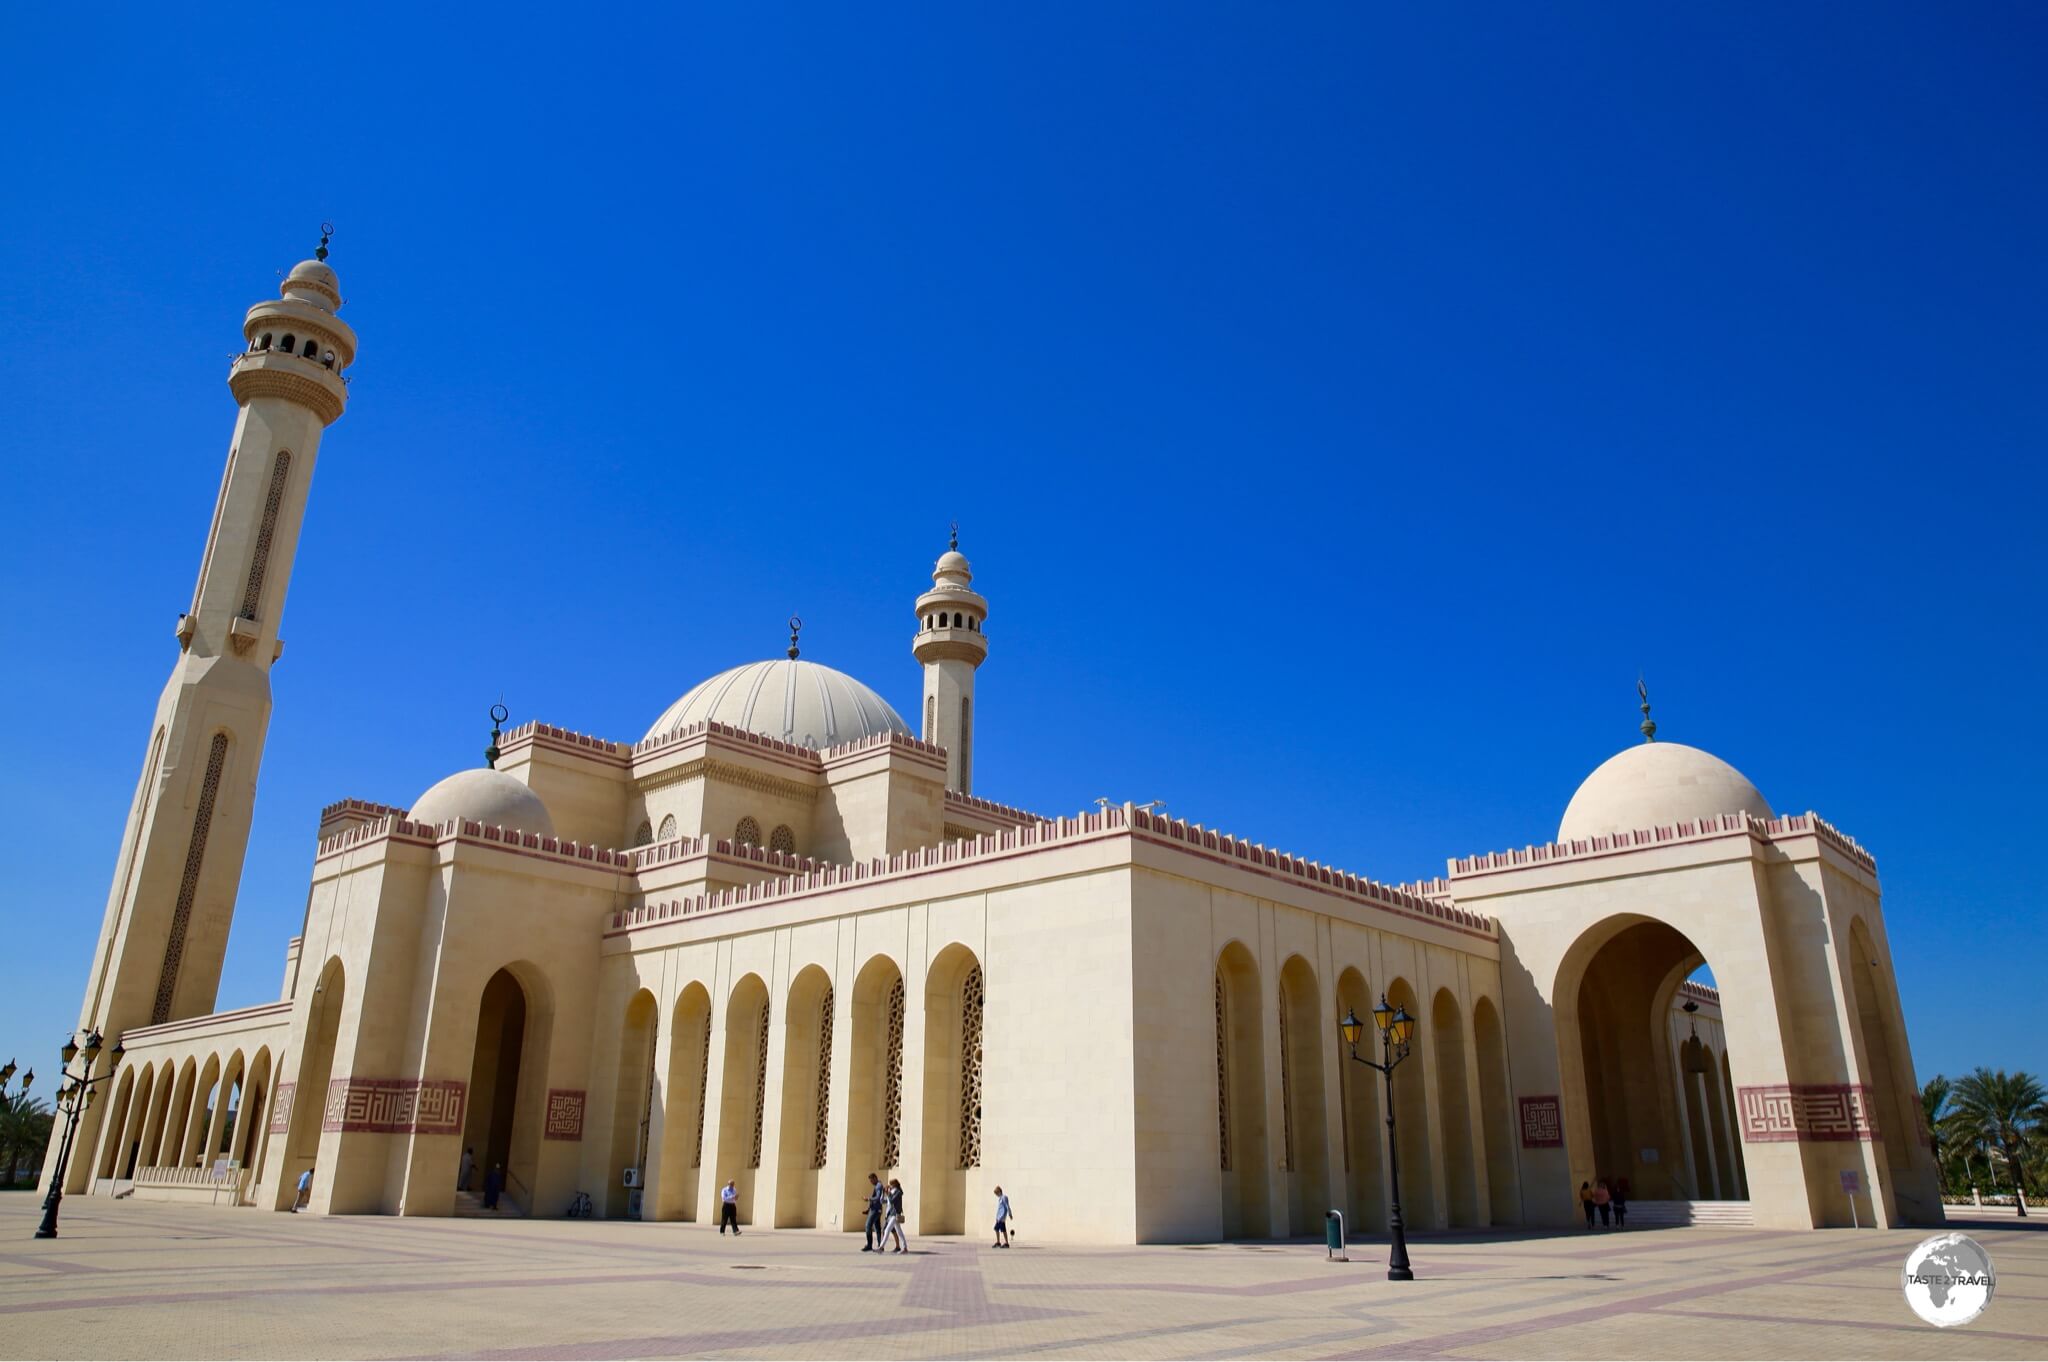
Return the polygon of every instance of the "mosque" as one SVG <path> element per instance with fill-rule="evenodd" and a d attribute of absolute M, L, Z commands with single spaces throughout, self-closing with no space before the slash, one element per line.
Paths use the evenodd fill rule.
<path fill-rule="evenodd" d="M 1545 843 L 1449 860 L 1444 877 L 1396 886 L 1130 804 L 1050 818 L 974 794 L 975 675 L 991 652 L 990 607 L 956 541 L 904 615 L 923 690 L 915 730 L 874 688 L 789 649 L 690 686 L 633 741 L 534 722 L 493 733 L 486 766 L 454 773 L 403 805 L 344 797 L 319 812 L 303 931 L 285 944 L 277 1000 L 218 1012 L 216 994 L 250 826 L 286 590 L 323 431 L 344 413 L 356 341 L 324 243 L 248 314 L 227 381 L 239 409 L 190 607 L 175 622 L 176 655 L 150 730 L 78 1021 L 125 1048 L 80 1124 L 66 1192 L 285 1210 L 311 1167 L 311 1214 L 475 1215 L 480 1177 L 457 1187 L 464 1156 L 505 1171 L 504 1213 L 711 1222 L 729 1180 L 746 1225 L 856 1231 L 869 1171 L 903 1179 L 914 1234 L 980 1231 L 1000 1182 L 1037 1240 L 1119 1244 L 1316 1234 L 1333 1207 L 1362 1235 L 1383 1233 L 1395 1192 L 1410 1227 L 1563 1226 L 1576 1220 L 1581 1182 L 1627 1178 L 1640 1215 L 1790 1227 L 1942 1221 L 1872 856 L 1814 813 L 1780 814 L 1726 761 L 1654 734 L 1596 765 Z M 1414 1020 L 1412 1048 L 1391 1083 L 1350 1057 L 1338 1021 L 1384 1000 Z"/>

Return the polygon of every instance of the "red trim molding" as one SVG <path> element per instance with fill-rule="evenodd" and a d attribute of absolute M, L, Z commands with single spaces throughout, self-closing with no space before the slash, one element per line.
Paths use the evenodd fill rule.
<path fill-rule="evenodd" d="M 1748 1143 L 1876 1141 L 1879 1137 L 1870 1090 L 1861 1084 L 1783 1085 L 1740 1087 L 1738 1097 L 1742 1139 Z"/>
<path fill-rule="evenodd" d="M 457 1080 L 376 1079 L 344 1078 L 331 1080 L 322 1124 L 322 1131 L 440 1135 L 458 1135 L 462 1132 L 467 1083 Z"/>

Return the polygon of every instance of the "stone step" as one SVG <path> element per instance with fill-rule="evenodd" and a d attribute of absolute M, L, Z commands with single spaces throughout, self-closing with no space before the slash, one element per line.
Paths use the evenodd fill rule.
<path fill-rule="evenodd" d="M 1726 1227 L 1748 1227 L 1754 1224 L 1751 1202 L 1746 1201 L 1666 1200 L 1646 1201 L 1636 1200 L 1628 1203 L 1628 1218 L 1631 1225 L 1651 1226 L 1668 1225 L 1688 1225 Z"/>
<path fill-rule="evenodd" d="M 507 1195 L 501 1194 L 496 1210 L 485 1210 L 482 1193 L 457 1191 L 452 1215 L 463 1218 L 520 1218 L 525 1214 Z"/>

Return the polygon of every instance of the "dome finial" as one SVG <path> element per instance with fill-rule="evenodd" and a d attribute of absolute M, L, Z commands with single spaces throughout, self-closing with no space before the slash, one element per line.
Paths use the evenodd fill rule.
<path fill-rule="evenodd" d="M 328 255 L 328 244 L 334 231 L 332 222 L 322 222 L 321 227 L 321 238 L 315 253 L 315 259 L 324 262 Z"/>
<path fill-rule="evenodd" d="M 950 526 L 949 551 L 958 552 L 958 523 L 955 519 Z"/>
<path fill-rule="evenodd" d="M 801 618 L 793 614 L 788 621 L 790 631 L 790 642 L 787 651 L 787 656 L 792 660 L 799 658 L 799 634 L 802 624 Z"/>
<path fill-rule="evenodd" d="M 509 711 L 501 701 L 490 707 L 489 714 L 493 722 L 490 745 L 485 749 L 488 769 L 495 769 L 497 760 L 501 754 L 498 741 L 501 736 L 501 724 L 509 719 Z"/>
<path fill-rule="evenodd" d="M 1657 726 L 1655 722 L 1650 718 L 1651 710 L 1645 678 L 1639 673 L 1637 688 L 1641 703 L 1640 707 L 1643 717 L 1640 728 L 1646 742 L 1654 742 Z"/>

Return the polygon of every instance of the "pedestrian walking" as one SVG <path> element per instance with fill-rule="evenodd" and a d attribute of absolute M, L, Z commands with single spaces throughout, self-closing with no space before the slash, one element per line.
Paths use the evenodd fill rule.
<path fill-rule="evenodd" d="M 1625 1177 L 1615 1179 L 1610 1188 L 1610 1202 L 1615 1228 L 1625 1227 L 1629 1181 Z"/>
<path fill-rule="evenodd" d="M 736 1237 L 741 1233 L 737 1216 L 737 1198 L 736 1182 L 728 1180 L 721 1192 L 721 1214 L 719 1232 L 722 1237 L 729 1226 Z"/>
<path fill-rule="evenodd" d="M 1595 1186 L 1592 1193 L 1593 1203 L 1597 1208 L 1600 1222 L 1603 1229 L 1609 1225 L 1611 1218 L 1611 1194 L 1607 1181 L 1602 1179 Z"/>
<path fill-rule="evenodd" d="M 502 1164 L 494 1164 L 485 1177 L 483 1187 L 484 1192 L 483 1209 L 495 1211 L 498 1207 L 499 1200 L 505 1184 L 505 1174 Z"/>
<path fill-rule="evenodd" d="M 458 1191 L 467 1192 L 474 1168 L 475 1162 L 473 1147 L 465 1147 L 460 1161 L 458 1177 Z"/>
<path fill-rule="evenodd" d="M 863 1252 L 880 1251 L 882 1246 L 884 1213 L 887 1205 L 887 1195 L 877 1174 L 873 1172 L 869 1173 L 870 1189 L 866 1205 Z"/>
<path fill-rule="evenodd" d="M 1582 1205 L 1587 1229 L 1591 1230 L 1595 1227 L 1597 1211 L 1590 1183 L 1583 1181 L 1579 1193 L 1579 1199 Z"/>
<path fill-rule="evenodd" d="M 315 1166 L 309 1164 L 298 1180 L 295 1199 L 292 1211 L 296 1213 L 309 1204 Z"/>
<path fill-rule="evenodd" d="M 891 1178 L 888 1185 L 888 1214 L 884 1228 L 882 1242 L 887 1244 L 892 1235 L 897 1242 L 896 1252 L 907 1252 L 907 1238 L 904 1228 L 905 1214 L 903 1189 L 899 1180 Z"/>
<path fill-rule="evenodd" d="M 1008 1225 L 1013 1216 L 1011 1202 L 999 1184 L 994 1190 L 996 1205 L 994 1226 L 995 1240 L 994 1247 L 1005 1248 L 1010 1246 Z"/>

